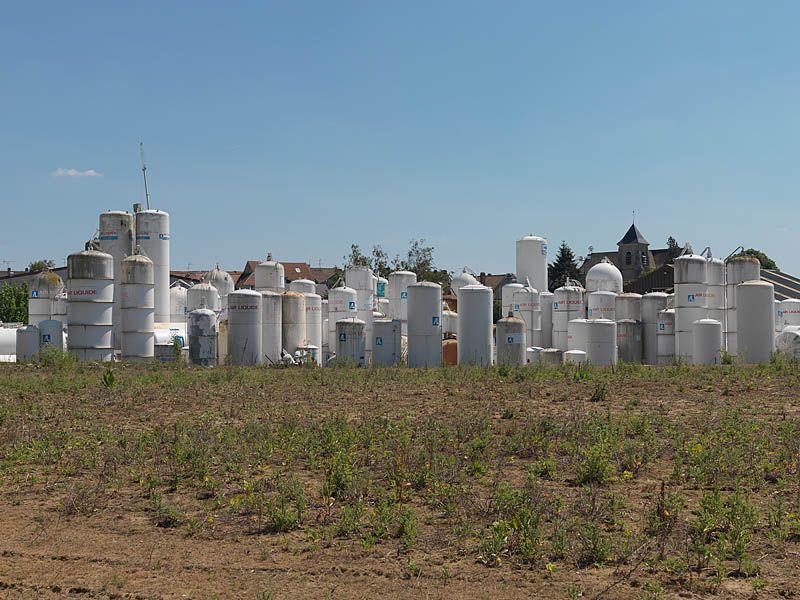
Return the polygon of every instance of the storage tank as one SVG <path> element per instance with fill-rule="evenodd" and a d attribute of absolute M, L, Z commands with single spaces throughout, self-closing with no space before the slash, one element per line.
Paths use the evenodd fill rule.
<path fill-rule="evenodd" d="M 566 364 L 583 364 L 587 362 L 587 354 L 585 351 L 577 350 L 570 350 L 563 353 L 563 362 Z"/>
<path fill-rule="evenodd" d="M 643 363 L 653 365 L 657 364 L 657 340 L 659 313 L 667 307 L 667 294 L 660 292 L 651 292 L 643 296 L 641 301 L 642 329 L 643 355 Z"/>
<path fill-rule="evenodd" d="M 800 326 L 800 300 L 796 299 L 787 299 L 780 302 L 780 327 L 781 331 L 788 326 Z"/>
<path fill-rule="evenodd" d="M 170 321 L 170 302 L 169 298 L 170 276 L 170 233 L 169 214 L 163 211 L 152 209 L 135 212 L 135 235 L 136 243 L 143 254 L 150 258 L 154 265 L 155 279 L 155 321 L 161 323 Z"/>
<path fill-rule="evenodd" d="M 587 346 L 588 338 L 587 326 L 588 319 L 572 319 L 568 324 L 567 347 L 568 350 L 580 350 L 585 351 Z"/>
<path fill-rule="evenodd" d="M 256 291 L 269 291 L 282 294 L 285 290 L 285 272 L 282 264 L 273 260 L 271 254 L 268 254 L 267 259 L 256 266 L 254 274 L 255 286 Z"/>
<path fill-rule="evenodd" d="M 305 321 L 306 325 L 306 345 L 316 346 L 318 353 L 322 346 L 322 299 L 317 293 L 305 293 L 305 305 L 306 317 Z M 316 359 L 321 360 L 319 353 Z"/>
<path fill-rule="evenodd" d="M 493 352 L 492 342 L 493 316 L 493 294 L 492 289 L 481 285 L 468 285 L 459 290 L 458 351 L 458 365 L 491 365 Z"/>
<path fill-rule="evenodd" d="M 526 350 L 527 346 L 526 333 L 526 322 L 510 313 L 509 315 L 498 320 L 496 328 L 497 344 L 497 365 L 517 366 L 526 364 Z"/>
<path fill-rule="evenodd" d="M 642 340 L 642 322 L 629 319 L 617 320 L 617 336 L 618 358 L 621 361 L 634 364 L 641 364 L 643 347 Z"/>
<path fill-rule="evenodd" d="M 380 313 L 383 316 L 380 318 L 388 318 L 390 313 L 389 304 L 389 300 L 386 298 L 378 298 L 376 304 L 376 312 Z"/>
<path fill-rule="evenodd" d="M 262 294 L 253 290 L 243 289 L 231 292 L 227 295 L 228 325 L 228 363 L 232 365 L 257 365 L 263 363 L 262 346 Z M 304 297 L 298 294 L 301 299 Z"/>
<path fill-rule="evenodd" d="M 44 320 L 39 322 L 40 348 L 44 348 L 47 346 L 52 346 L 60 350 L 65 350 L 64 324 L 59 320 L 49 319 L 51 320 Z"/>
<path fill-rule="evenodd" d="M 706 277 L 707 275 L 707 294 L 706 301 L 708 318 L 724 323 L 725 299 L 725 263 L 720 259 L 710 257 L 707 261 Z"/>
<path fill-rule="evenodd" d="M 516 276 L 518 281 L 523 284 L 528 285 L 538 290 L 548 290 L 548 268 L 547 263 L 548 243 L 546 239 L 538 236 L 530 235 L 520 238 L 516 243 Z"/>
<path fill-rule="evenodd" d="M 748 281 L 738 285 L 736 290 L 737 312 L 738 355 L 742 362 L 749 364 L 767 363 L 771 360 L 771 356 L 774 346 L 774 286 L 770 283 L 759 281 Z"/>
<path fill-rule="evenodd" d="M 57 315 L 56 300 L 64 293 L 64 286 L 62 278 L 47 268 L 33 277 L 30 281 L 28 295 L 28 324 L 37 325 L 40 321 L 52 319 Z"/>
<path fill-rule="evenodd" d="M 691 364 L 693 353 L 693 325 L 694 321 L 707 318 L 707 261 L 703 256 L 691 254 L 678 256 L 674 261 L 675 293 L 674 301 L 675 315 L 675 353 L 677 358 L 686 363 Z"/>
<path fill-rule="evenodd" d="M 589 293 L 588 298 L 588 310 L 587 314 L 590 319 L 601 319 L 616 320 L 615 308 L 617 295 L 613 292 L 607 291 L 599 291 Z"/>
<path fill-rule="evenodd" d="M 330 289 L 328 293 L 328 329 L 329 347 L 331 352 L 335 352 L 336 342 L 336 323 L 340 320 L 357 317 L 357 292 L 352 288 L 344 286 Z"/>
<path fill-rule="evenodd" d="M 787 326 L 776 339 L 776 350 L 783 355 L 793 360 L 800 360 L 800 326 Z"/>
<path fill-rule="evenodd" d="M 532 366 L 540 364 L 540 352 L 544 349 L 537 346 L 533 346 L 526 349 L 526 355 L 527 363 Z"/>
<path fill-rule="evenodd" d="M 583 289 L 576 283 L 570 283 L 555 290 L 552 308 L 553 329 L 552 330 L 552 346 L 563 350 L 567 350 L 567 327 L 570 320 L 579 318 L 583 318 Z"/>
<path fill-rule="evenodd" d="M 538 291 L 530 286 L 524 286 L 513 293 L 512 299 L 514 315 L 524 320 L 526 324 L 526 340 L 533 346 L 535 338 L 540 338 L 541 334 L 541 309 Z"/>
<path fill-rule="evenodd" d="M 221 311 L 225 311 L 228 305 L 227 296 L 234 291 L 234 283 L 230 274 L 223 270 L 216 263 L 215 267 L 204 276 L 204 280 L 216 288 L 220 298 Z"/>
<path fill-rule="evenodd" d="M 94 361 L 111 361 L 113 353 L 113 311 L 114 289 L 113 257 L 106 253 L 91 249 L 69 254 L 67 261 L 68 273 L 67 287 L 68 297 L 68 348 L 79 360 Z"/>
<path fill-rule="evenodd" d="M 187 320 L 189 351 L 189 359 L 191 364 L 205 366 L 217 366 L 217 341 L 218 337 L 217 326 L 217 317 L 215 312 L 209 309 L 200 308 L 189 312 Z"/>
<path fill-rule="evenodd" d="M 298 279 L 293 281 L 289 282 L 289 290 L 301 293 L 308 294 L 316 294 L 316 283 L 308 279 Z"/>
<path fill-rule="evenodd" d="M 642 295 L 635 293 L 623 293 L 615 297 L 615 318 L 617 321 L 626 320 L 643 321 L 642 316 Z"/>
<path fill-rule="evenodd" d="M 412 368 L 441 366 L 442 334 L 441 318 L 442 314 L 442 289 L 440 285 L 430 282 L 419 282 L 408 287 L 408 339 L 407 358 L 408 366 Z"/>
<path fill-rule="evenodd" d="M 533 344 L 545 348 L 552 346 L 553 317 L 553 312 L 554 294 L 548 291 L 540 291 L 541 325 L 541 330 L 538 335 L 534 333 Z"/>
<path fill-rule="evenodd" d="M 123 259 L 133 253 L 134 245 L 134 216 L 126 211 L 107 211 L 99 215 L 98 243 L 100 251 L 110 254 L 113 258 L 113 264 L 115 289 L 120 293 L 121 273 L 121 263 Z M 115 296 L 113 314 L 113 334 L 115 341 L 115 349 L 119 350 L 121 346 L 121 301 Z"/>
<path fill-rule="evenodd" d="M 374 321 L 373 366 L 380 367 L 392 367 L 399 364 L 402 356 L 401 347 L 402 327 L 399 319 L 377 319 Z"/>
<path fill-rule="evenodd" d="M 306 335 L 306 304 L 305 297 L 302 293 L 289 291 L 282 294 L 282 337 L 283 349 L 287 352 L 292 355 L 300 348 L 305 345 Z"/>
<path fill-rule="evenodd" d="M 365 322 L 357 318 L 347 318 L 336 321 L 336 350 L 337 362 L 358 367 L 362 367 L 366 366 L 366 355 Z"/>
<path fill-rule="evenodd" d="M 720 321 L 712 319 L 702 319 L 697 321 L 693 325 L 694 329 L 693 354 L 692 364 L 697 365 L 712 365 L 721 363 L 722 325 Z"/>
<path fill-rule="evenodd" d="M 590 268 L 586 275 L 586 292 L 589 293 L 599 291 L 609 291 L 618 294 L 623 293 L 623 278 L 619 269 L 604 256 L 601 261 Z"/>
<path fill-rule="evenodd" d="M 457 365 L 457 349 L 458 345 L 456 339 L 447 339 L 443 341 L 442 350 L 442 359 L 443 365 L 453 366 Z"/>
<path fill-rule="evenodd" d="M 746 281 L 760 281 L 760 263 L 757 258 L 746 256 L 735 256 L 727 260 L 726 267 L 726 304 L 725 319 L 723 324 L 726 350 L 732 356 L 737 356 L 738 352 L 737 317 L 737 285 Z"/>
<path fill-rule="evenodd" d="M 774 340 L 777 336 L 781 332 L 783 328 L 782 324 L 783 318 L 781 308 L 781 302 L 775 298 L 774 303 Z"/>
<path fill-rule="evenodd" d="M 539 359 L 539 364 L 543 366 L 555 366 L 563 364 L 563 350 L 556 348 L 544 348 L 538 353 Z"/>
<path fill-rule="evenodd" d="M 517 291 L 524 289 L 525 286 L 519 283 L 509 283 L 502 286 L 501 291 L 501 315 L 507 315 L 511 311 L 515 316 L 520 317 L 517 311 L 514 310 L 514 296 Z"/>
<path fill-rule="evenodd" d="M 451 289 L 458 300 L 459 294 L 460 289 L 469 285 L 480 285 L 477 279 L 465 267 L 462 271 L 453 277 L 451 281 Z"/>
<path fill-rule="evenodd" d="M 208 282 L 201 282 L 193 286 L 187 290 L 187 309 L 189 312 L 201 308 L 205 308 L 213 311 L 218 314 L 221 310 L 219 294 L 216 288 Z"/>
<path fill-rule="evenodd" d="M 15 356 L 16 354 L 16 327 L 6 327 L 0 326 L 0 356 L 6 357 Z M 14 362 L 9 360 L 0 360 L 0 362 Z"/>
<path fill-rule="evenodd" d="M 39 328 L 34 325 L 28 325 L 16 329 L 16 362 L 19 363 L 31 362 L 37 359 L 40 347 L 40 335 Z"/>
<path fill-rule="evenodd" d="M 283 301 L 281 293 L 268 290 L 261 291 L 262 297 L 262 354 L 265 364 L 270 365 L 279 363 L 281 359 L 282 341 L 282 307 Z"/>
<path fill-rule="evenodd" d="M 442 314 L 442 333 L 444 338 L 453 338 L 457 336 L 458 318 L 458 314 L 455 312 L 448 309 L 443 309 Z"/>
<path fill-rule="evenodd" d="M 375 302 L 375 298 L 374 294 L 376 278 L 372 271 L 368 267 L 358 266 L 346 267 L 345 274 L 345 281 L 347 286 L 356 290 L 357 296 L 357 314 L 358 318 L 364 321 L 366 350 L 365 359 L 369 365 L 371 361 L 372 339 L 373 332 L 372 325 L 374 318 L 373 311 Z"/>
<path fill-rule="evenodd" d="M 387 298 L 389 301 L 389 308 L 388 317 L 401 320 L 403 329 L 403 335 L 407 334 L 407 290 L 408 286 L 417 283 L 417 277 L 415 273 L 408 271 L 396 271 L 388 274 L 388 281 Z"/>
<path fill-rule="evenodd" d="M 657 354 L 656 365 L 667 365 L 672 364 L 675 360 L 675 309 L 665 309 L 659 312 L 659 317 L 657 333 Z"/>
<path fill-rule="evenodd" d="M 188 312 L 188 290 L 181 282 L 177 282 L 170 287 L 170 323 L 185 323 Z"/>
<path fill-rule="evenodd" d="M 587 324 L 587 346 L 586 350 L 587 360 L 590 364 L 603 366 L 616 364 L 617 360 L 617 326 L 616 322 L 605 319 L 590 319 Z"/>
<path fill-rule="evenodd" d="M 121 263 L 120 292 L 121 302 L 121 352 L 123 360 L 131 362 L 145 362 L 154 360 L 155 296 L 154 290 L 155 276 L 154 263 L 146 256 L 139 253 L 126 257 Z"/>

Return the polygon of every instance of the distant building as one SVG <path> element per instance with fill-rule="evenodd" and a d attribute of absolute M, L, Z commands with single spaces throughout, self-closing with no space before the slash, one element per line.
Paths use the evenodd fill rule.
<path fill-rule="evenodd" d="M 313 281 L 317 284 L 317 292 L 325 297 L 327 296 L 328 283 L 338 270 L 334 267 L 312 267 L 306 262 L 286 262 L 280 261 L 284 268 L 285 283 L 287 287 L 290 282 L 301 279 L 307 279 Z M 253 289 L 255 286 L 255 268 L 263 260 L 248 260 L 237 278 L 234 278 L 236 288 L 244 288 Z"/>

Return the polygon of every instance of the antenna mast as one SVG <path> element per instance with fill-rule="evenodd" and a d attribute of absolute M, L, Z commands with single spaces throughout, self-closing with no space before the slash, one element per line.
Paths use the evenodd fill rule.
<path fill-rule="evenodd" d="M 150 210 L 150 198 L 147 179 L 145 157 L 144 153 L 143 142 L 140 142 L 140 152 L 144 185 L 144 190 L 145 192 L 147 209 Z"/>

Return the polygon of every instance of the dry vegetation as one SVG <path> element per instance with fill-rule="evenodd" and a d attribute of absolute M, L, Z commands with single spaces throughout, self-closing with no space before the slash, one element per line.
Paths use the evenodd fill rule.
<path fill-rule="evenodd" d="M 700 598 L 800 598 L 800 461 L 800 366 L 780 363 L 757 368 L 621 367 L 617 368 L 382 370 L 147 367 L 79 365 L 55 354 L 38 367 L 0 365 L 0 597 L 190 598 L 397 597 Z"/>

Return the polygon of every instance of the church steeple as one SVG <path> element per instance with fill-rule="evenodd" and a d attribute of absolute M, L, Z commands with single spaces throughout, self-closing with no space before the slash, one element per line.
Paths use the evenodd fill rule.
<path fill-rule="evenodd" d="M 629 281 L 637 279 L 653 264 L 653 258 L 652 254 L 649 250 L 649 243 L 633 222 L 630 227 L 622 238 L 618 243 L 618 263 L 622 272 L 625 281 Z"/>

